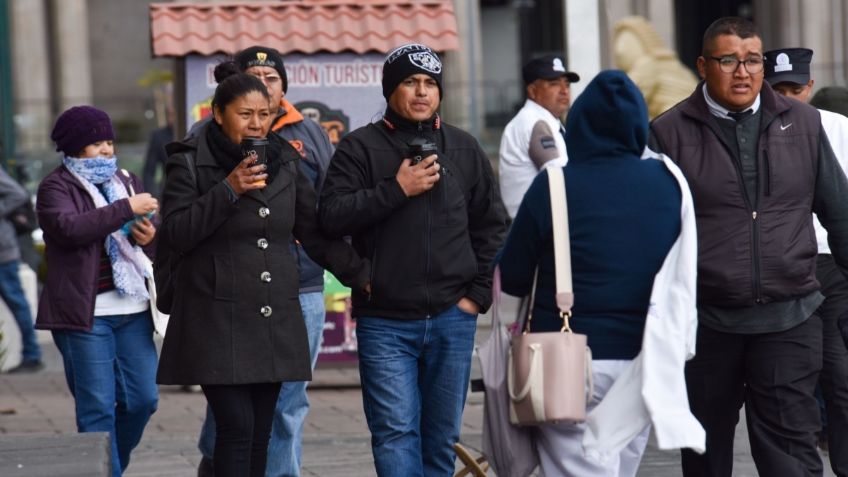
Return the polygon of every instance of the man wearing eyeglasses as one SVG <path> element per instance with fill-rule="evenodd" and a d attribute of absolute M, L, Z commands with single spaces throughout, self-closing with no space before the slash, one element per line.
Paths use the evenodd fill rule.
<path fill-rule="evenodd" d="M 834 260 L 844 268 L 848 263 L 848 183 L 830 147 L 817 111 L 808 105 L 776 95 L 771 88 L 762 88 L 764 58 L 761 39 L 752 22 L 731 16 L 715 21 L 703 35 L 702 55 L 696 61 L 702 81 L 690 97 L 656 119 L 651 126 L 651 148 L 666 153 L 682 168 L 694 196 L 699 238 L 698 279 L 698 326 L 695 357 L 685 367 L 690 407 L 707 432 L 706 454 L 682 451 L 683 476 L 732 476 L 733 440 L 741 406 L 745 405 L 751 451 L 760 476 L 822 476 L 822 463 L 815 446 L 820 417 L 813 392 L 822 366 L 822 322 L 816 311 L 823 300 L 815 274 L 817 246 L 810 213 L 815 212 L 828 232 Z"/>

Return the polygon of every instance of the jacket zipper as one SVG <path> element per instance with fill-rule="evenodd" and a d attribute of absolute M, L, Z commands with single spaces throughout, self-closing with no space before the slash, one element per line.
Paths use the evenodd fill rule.
<path fill-rule="evenodd" d="M 742 171 L 740 158 L 734 158 L 733 162 L 736 169 L 740 188 L 747 207 L 751 213 L 752 221 L 752 264 L 753 268 L 752 285 L 752 291 L 756 303 L 762 303 L 761 295 L 759 245 L 759 227 L 757 219 L 758 215 L 756 208 L 759 201 L 759 190 L 755 191 L 756 196 L 754 199 L 757 203 L 753 205 L 748 195 L 745 185 L 745 179 Z M 732 152 L 727 148 L 732 158 L 734 157 Z M 756 188 L 759 189 L 759 180 Z M 762 176 L 758 172 L 758 177 Z"/>
<path fill-rule="evenodd" d="M 771 175 L 769 158 L 767 149 L 762 149 L 763 161 L 763 169 L 758 175 L 761 179 L 758 183 L 755 208 L 752 213 L 753 238 L 752 249 L 754 272 L 754 293 L 755 303 L 762 304 L 761 261 L 759 241 L 760 239 L 760 228 L 757 210 L 759 208 L 760 196 L 760 185 L 765 196 L 770 196 L 771 182 Z"/>
<path fill-rule="evenodd" d="M 442 188 L 443 201 L 442 206 L 444 210 L 444 224 L 449 226 L 450 220 L 449 222 L 450 214 L 448 197 L 448 185 L 447 181 L 449 176 L 449 170 L 440 164 L 441 167 L 440 172 L 442 177 L 439 182 L 438 186 Z"/>
<path fill-rule="evenodd" d="M 431 246 L 431 220 L 430 213 L 432 206 L 432 194 L 428 191 L 425 212 L 425 226 L 426 230 L 425 249 L 425 279 L 424 283 L 425 295 L 425 310 L 426 318 L 430 319 L 430 305 L 429 282 Z"/>
<path fill-rule="evenodd" d="M 760 263 L 759 240 L 759 228 L 758 215 L 757 211 L 753 211 L 752 214 L 753 238 L 752 251 L 752 256 L 754 271 L 753 284 L 755 301 L 758 305 L 762 303 L 761 290 Z"/>
<path fill-rule="evenodd" d="M 757 220 L 757 213 L 755 210 L 752 215 L 753 225 L 753 249 L 754 271 L 754 283 L 755 301 L 758 305 L 762 303 L 761 264 L 761 260 L 759 248 L 759 223 Z M 763 149 L 763 168 L 762 175 L 764 195 L 770 197 L 771 185 L 771 178 L 770 163 L 768 155 L 768 150 Z M 757 197 L 757 202 L 759 202 L 759 191 Z"/>
<path fill-rule="evenodd" d="M 425 212 L 425 227 L 426 231 L 425 240 L 425 275 L 424 279 L 425 301 L 425 310 L 426 318 L 430 319 L 430 304 L 429 283 L 431 244 L 431 219 L 430 215 L 432 207 L 432 193 L 428 191 Z M 423 132 L 423 124 L 419 121 L 417 127 L 419 135 Z"/>

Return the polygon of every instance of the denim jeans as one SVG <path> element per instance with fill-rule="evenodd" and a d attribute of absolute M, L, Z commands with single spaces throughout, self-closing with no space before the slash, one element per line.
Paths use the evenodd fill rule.
<path fill-rule="evenodd" d="M 306 392 L 307 382 L 284 382 L 277 400 L 267 458 L 266 477 L 293 476 L 300 476 L 301 449 L 303 424 L 309 409 L 309 403 Z M 313 369 L 316 362 L 323 332 L 325 317 L 324 297 L 322 292 L 300 293 L 299 299 L 307 331 Z M 205 457 L 212 458 L 215 444 L 215 419 L 208 406 L 207 411 L 197 447 Z"/>
<path fill-rule="evenodd" d="M 113 476 L 119 477 L 129 464 L 131 451 L 140 441 L 145 426 L 157 407 L 158 391 L 155 380 L 158 360 L 152 335 L 153 329 L 149 311 L 133 314 L 95 317 L 92 331 L 52 331 L 53 338 L 62 355 L 67 383 L 75 401 L 77 427 L 79 432 L 110 432 L 111 438 Z"/>
<path fill-rule="evenodd" d="M 307 382 L 284 382 L 277 400 L 268 452 L 266 477 L 284 477 L 299 476 L 300 472 L 303 425 L 309 409 L 309 401 L 307 395 Z M 322 338 L 325 319 L 324 295 L 320 292 L 299 294 L 299 299 L 307 330 L 312 367 L 315 367 Z"/>
<path fill-rule="evenodd" d="M 22 356 L 24 361 L 37 361 L 41 359 L 41 350 L 37 341 L 30 307 L 27 301 L 20 280 L 18 259 L 0 264 L 0 295 L 13 315 L 21 334 L 22 342 Z"/>
<path fill-rule="evenodd" d="M 357 318 L 357 332 L 359 363 L 362 385 L 364 411 L 372 437 L 372 451 L 378 476 L 452 476 L 455 468 L 453 444 L 459 440 L 461 421 L 469 380 L 472 351 L 476 329 L 476 317 L 453 306 L 443 313 L 424 320 L 397 320 L 373 317 Z"/>

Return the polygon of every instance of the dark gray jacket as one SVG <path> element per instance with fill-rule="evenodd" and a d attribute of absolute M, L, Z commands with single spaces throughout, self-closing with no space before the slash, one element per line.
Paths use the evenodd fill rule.
<path fill-rule="evenodd" d="M 320 232 L 317 223 L 314 189 L 296 165 L 300 155 L 288 143 L 272 135 L 268 138 L 281 143 L 283 164 L 274 178 L 263 191 L 249 191 L 234 202 L 224 180 L 229 172 L 218 164 L 208 147 L 206 137 L 207 126 L 198 137 L 168 147 L 172 153 L 166 165 L 166 180 L 163 195 L 161 237 L 173 253 L 182 254 L 179 265 L 173 272 L 174 300 L 167 334 L 163 344 L 157 381 L 163 384 L 238 384 L 310 380 L 311 372 L 307 335 L 298 299 L 298 270 L 289 248 L 293 237 L 299 239 L 311 257 L 331 270 L 348 286 L 364 288 L 369 272 L 368 267 L 344 241 L 327 241 Z M 186 150 L 195 156 L 196 180 L 182 155 Z"/>
<path fill-rule="evenodd" d="M 27 202 L 29 195 L 26 190 L 11 177 L 0 167 L 0 264 L 20 259 L 20 252 L 17 240 L 17 235 L 13 225 L 7 217 L 13 210 Z"/>
<path fill-rule="evenodd" d="M 281 113 L 274 122 L 272 129 L 275 133 L 290 143 L 301 155 L 299 166 L 315 188 L 316 194 L 320 196 L 322 186 L 334 149 L 321 125 L 310 119 L 305 118 L 293 105 L 283 98 L 281 106 Z M 293 242 L 291 248 L 296 257 L 300 274 L 300 293 L 322 292 L 324 287 L 324 269 L 309 257 L 300 244 Z M 203 127 L 211 121 L 211 115 L 194 124 L 186 137 L 196 137 Z"/>

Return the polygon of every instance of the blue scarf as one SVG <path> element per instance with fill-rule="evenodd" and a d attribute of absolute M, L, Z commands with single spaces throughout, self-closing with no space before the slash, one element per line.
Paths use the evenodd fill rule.
<path fill-rule="evenodd" d="M 81 159 L 69 157 L 63 157 L 63 165 L 67 168 L 94 185 L 99 185 L 109 180 L 117 171 L 117 160 L 116 156 L 108 157 L 101 157 Z"/>
<path fill-rule="evenodd" d="M 67 157 L 63 157 L 63 164 L 87 191 L 97 208 L 105 207 L 119 200 L 128 198 L 128 193 L 124 184 L 116 174 L 117 170 L 116 156 L 110 158 L 102 157 L 82 159 Z M 139 246 L 131 244 L 120 228 L 107 235 L 105 245 L 112 267 L 114 284 L 120 296 L 128 296 L 137 301 L 144 301 L 150 299 L 146 288 L 144 266 L 140 256 L 143 252 Z"/>

